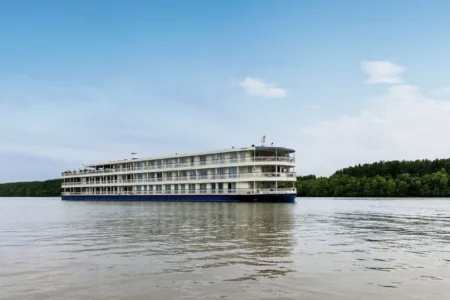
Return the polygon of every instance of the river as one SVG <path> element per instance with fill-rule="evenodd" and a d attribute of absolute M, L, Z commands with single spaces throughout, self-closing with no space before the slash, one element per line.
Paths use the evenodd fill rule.
<path fill-rule="evenodd" d="M 74 202 L 62 201 L 58 198 L 0 198 L 0 299 L 96 299 L 240 299 L 450 299 L 450 200 L 428 199 L 366 199 L 362 200 L 297 198 L 297 204 L 178 203 Z"/>

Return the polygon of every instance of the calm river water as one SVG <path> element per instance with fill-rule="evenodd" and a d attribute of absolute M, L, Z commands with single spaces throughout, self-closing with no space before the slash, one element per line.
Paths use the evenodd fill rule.
<path fill-rule="evenodd" d="M 174 203 L 148 203 L 64 202 L 57 198 L 0 198 L 0 299 L 189 299 L 425 299 L 450 299 L 450 200 L 417 199 L 413 200 L 368 200 L 297 199 L 297 204 Z"/>

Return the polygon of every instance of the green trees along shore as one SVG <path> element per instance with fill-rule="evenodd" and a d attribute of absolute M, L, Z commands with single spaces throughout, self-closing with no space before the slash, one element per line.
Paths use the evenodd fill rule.
<path fill-rule="evenodd" d="M 18 196 L 23 197 L 51 197 L 60 196 L 61 192 L 61 179 L 53 179 L 55 180 L 40 181 L 28 182 L 24 182 L 6 183 L 0 184 L 0 197 L 14 197 Z"/>
<path fill-rule="evenodd" d="M 338 171 L 330 177 L 319 177 L 317 178 L 313 175 L 298 177 L 296 184 L 298 196 L 321 197 L 445 197 L 450 196 L 449 178 L 450 170 L 450 159 L 440 159 L 438 160 L 394 161 L 382 162 L 360 165 L 343 169 Z"/>
<path fill-rule="evenodd" d="M 450 159 L 438 159 L 434 160 L 398 161 L 377 162 L 345 168 L 336 172 L 331 177 L 318 177 L 314 175 L 302 176 L 297 177 L 296 185 L 298 197 L 446 197 L 450 196 L 450 188 L 449 184 L 450 174 Z M 44 181 L 8 183 L 0 184 L 0 196 L 7 197 L 19 196 L 24 197 L 31 197 L 60 196 L 62 182 L 58 179 Z"/>

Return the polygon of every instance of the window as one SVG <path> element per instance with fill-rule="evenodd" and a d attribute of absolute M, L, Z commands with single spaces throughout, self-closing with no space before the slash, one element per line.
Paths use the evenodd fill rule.
<path fill-rule="evenodd" d="M 240 161 L 243 162 L 245 161 L 246 157 L 246 153 L 244 152 L 240 152 Z"/>
<path fill-rule="evenodd" d="M 195 184 L 189 184 L 189 193 L 195 193 Z"/>
<path fill-rule="evenodd" d="M 207 170 L 202 170 L 198 171 L 200 172 L 200 179 L 206 179 L 207 177 Z"/>
<path fill-rule="evenodd" d="M 218 178 L 221 178 L 222 179 L 226 177 L 225 172 L 225 168 L 219 168 L 218 171 Z"/>
<path fill-rule="evenodd" d="M 249 173 L 253 173 L 253 167 L 249 166 L 247 172 Z"/>
<path fill-rule="evenodd" d="M 200 156 L 200 165 L 206 165 L 207 160 L 207 156 Z"/>
<path fill-rule="evenodd" d="M 183 183 L 181 186 L 180 184 L 181 192 L 181 193 L 185 193 L 185 186 Z"/>
<path fill-rule="evenodd" d="M 228 193 L 235 193 L 236 191 L 236 183 L 228 183 Z"/>
<path fill-rule="evenodd" d="M 229 170 L 230 178 L 237 178 L 237 167 L 230 167 Z"/>
<path fill-rule="evenodd" d="M 170 193 L 171 191 L 171 185 L 165 185 L 165 191 L 166 193 Z"/>
<path fill-rule="evenodd" d="M 211 192 L 214 193 L 215 193 L 216 185 L 215 183 L 211 183 Z"/>
<path fill-rule="evenodd" d="M 195 170 L 191 170 L 190 173 L 190 179 L 192 180 L 196 178 L 196 171 Z"/>
<path fill-rule="evenodd" d="M 223 193 L 223 183 L 218 183 L 218 191 L 219 193 Z"/>
<path fill-rule="evenodd" d="M 177 193 L 178 193 L 178 185 L 174 185 L 174 192 Z"/>
<path fill-rule="evenodd" d="M 220 156 L 220 163 L 225 163 L 225 159 L 226 155 L 225 153 L 221 153 Z"/>
<path fill-rule="evenodd" d="M 230 155 L 231 162 L 237 162 L 237 152 L 231 152 Z"/>
<path fill-rule="evenodd" d="M 202 193 L 206 193 L 206 184 L 200 184 L 200 192 Z"/>
<path fill-rule="evenodd" d="M 172 172 L 169 172 L 165 175 L 167 175 L 166 178 L 167 176 L 167 180 L 172 180 Z"/>

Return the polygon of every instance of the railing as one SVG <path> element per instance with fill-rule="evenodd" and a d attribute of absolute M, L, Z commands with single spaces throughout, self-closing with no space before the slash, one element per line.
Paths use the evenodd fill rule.
<path fill-rule="evenodd" d="M 77 186 L 94 185 L 117 184 L 124 184 L 161 182 L 164 181 L 164 183 L 172 182 L 189 181 L 206 181 L 228 179 L 234 179 L 232 180 L 241 179 L 273 179 L 273 181 L 281 181 L 287 179 L 296 179 L 296 173 L 279 173 L 265 172 L 263 173 L 250 173 L 232 174 L 206 175 L 188 176 L 184 176 L 168 178 L 148 178 L 144 179 L 118 180 L 104 180 L 84 182 L 63 182 L 62 185 L 63 187 L 68 186 Z"/>
<path fill-rule="evenodd" d="M 65 196 L 68 195 L 157 195 L 162 194 L 166 195 L 189 194 L 204 194 L 208 195 L 225 194 L 287 194 L 291 194 L 296 193 L 296 188 L 282 188 L 252 189 L 235 189 L 220 189 L 213 190 L 209 189 L 183 190 L 174 191 L 176 190 L 167 191 L 163 190 L 147 191 L 108 191 L 86 192 L 64 192 L 61 194 Z"/>
<path fill-rule="evenodd" d="M 256 156 L 258 157 L 245 158 L 245 160 L 235 158 L 223 160 L 221 159 L 207 161 L 185 162 L 187 163 L 176 162 L 169 165 L 152 165 L 140 166 L 125 168 L 110 169 L 98 170 L 89 170 L 71 171 L 61 172 L 62 177 L 69 176 L 87 175 L 96 174 L 112 173 L 123 172 L 128 172 L 146 170 L 172 169 L 177 168 L 185 168 L 201 166 L 201 167 L 214 165 L 233 164 L 246 163 L 251 162 L 266 163 L 281 162 L 294 163 L 296 158 L 288 157 L 266 156 Z"/>

